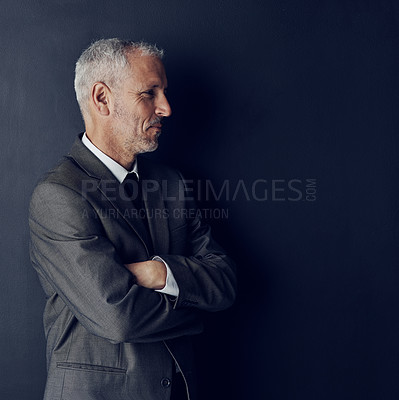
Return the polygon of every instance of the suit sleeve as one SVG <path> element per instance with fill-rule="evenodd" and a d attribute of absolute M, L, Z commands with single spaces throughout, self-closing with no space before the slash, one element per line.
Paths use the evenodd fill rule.
<path fill-rule="evenodd" d="M 185 255 L 163 254 L 159 256 L 167 263 L 173 274 L 179 288 L 179 294 L 175 303 L 175 308 L 193 308 L 211 312 L 223 310 L 231 306 L 236 296 L 236 267 L 234 262 L 216 242 L 212 236 L 210 227 L 201 220 L 194 200 L 191 199 L 185 203 L 185 209 L 191 211 L 187 214 L 194 214 L 193 218 L 187 218 L 187 241 L 189 249 Z M 178 187 L 186 191 L 184 180 L 179 173 L 181 183 L 184 183 Z M 182 198 L 181 193 L 177 198 Z"/>
<path fill-rule="evenodd" d="M 38 185 L 33 194 L 30 207 L 31 255 L 32 263 L 39 274 L 55 291 L 83 326 L 91 333 L 106 339 L 113 343 L 128 342 L 151 342 L 199 333 L 202 329 L 197 313 L 188 309 L 176 309 L 166 295 L 136 285 L 133 276 L 123 265 L 113 245 L 105 235 L 99 218 L 95 214 L 89 203 L 78 193 L 69 188 L 59 184 L 45 182 Z"/>

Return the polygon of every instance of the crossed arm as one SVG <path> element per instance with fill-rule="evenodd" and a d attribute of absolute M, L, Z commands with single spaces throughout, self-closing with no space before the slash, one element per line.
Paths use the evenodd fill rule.
<path fill-rule="evenodd" d="M 162 262 L 152 260 L 128 264 L 123 263 L 113 244 L 104 233 L 101 221 L 97 218 L 82 218 L 82 215 L 93 215 L 93 208 L 80 194 L 67 187 L 54 183 L 45 183 L 38 186 L 32 198 L 30 213 L 31 241 L 31 257 L 34 267 L 46 282 L 47 296 L 57 294 L 86 329 L 92 333 L 113 342 L 150 342 L 199 333 L 202 328 L 197 310 L 215 311 L 228 307 L 235 297 L 235 276 L 234 265 L 213 241 L 207 228 L 194 220 L 190 228 L 191 256 L 175 255 L 158 255 L 168 264 L 179 286 L 179 297 L 172 303 L 167 296 L 151 289 L 161 289 L 165 286 L 166 270 Z"/>

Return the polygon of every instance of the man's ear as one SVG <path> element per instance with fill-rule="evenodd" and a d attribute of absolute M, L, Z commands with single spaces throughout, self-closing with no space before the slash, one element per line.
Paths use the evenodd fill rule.
<path fill-rule="evenodd" d="M 101 82 L 97 82 L 92 86 L 91 97 L 91 102 L 95 109 L 100 115 L 105 116 L 109 115 L 110 111 L 109 107 L 110 103 L 110 89 L 105 83 Z"/>

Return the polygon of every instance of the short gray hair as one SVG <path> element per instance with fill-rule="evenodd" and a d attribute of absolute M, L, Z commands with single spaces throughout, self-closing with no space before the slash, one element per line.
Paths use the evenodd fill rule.
<path fill-rule="evenodd" d="M 144 42 L 136 42 L 118 39 L 119 38 L 112 38 L 110 39 L 103 39 L 93 42 L 81 55 L 76 63 L 74 84 L 77 100 L 83 116 L 88 115 L 88 105 L 91 89 L 95 82 L 101 82 L 105 83 L 111 87 L 119 88 L 122 80 L 127 77 L 129 72 L 127 56 L 133 52 L 139 51 L 144 55 L 153 56 L 162 59 L 165 52 L 155 45 Z"/>

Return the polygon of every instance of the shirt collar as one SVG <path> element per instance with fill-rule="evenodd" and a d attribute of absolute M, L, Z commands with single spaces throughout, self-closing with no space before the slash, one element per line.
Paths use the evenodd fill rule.
<path fill-rule="evenodd" d="M 90 140 L 87 136 L 85 132 L 82 138 L 82 142 L 112 173 L 121 184 L 129 173 L 135 173 L 138 180 L 139 178 L 137 163 L 137 158 L 134 162 L 131 170 L 129 171 L 115 161 L 95 146 Z"/>

